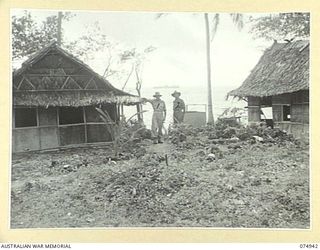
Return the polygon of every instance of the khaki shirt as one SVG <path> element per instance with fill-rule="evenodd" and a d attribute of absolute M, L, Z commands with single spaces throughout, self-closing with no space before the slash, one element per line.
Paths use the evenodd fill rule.
<path fill-rule="evenodd" d="M 185 110 L 185 104 L 183 100 L 179 98 L 177 100 L 176 98 L 173 102 L 173 111 L 180 112 L 182 112 L 182 110 Z"/>
<path fill-rule="evenodd" d="M 166 111 L 166 106 L 164 101 L 162 100 L 161 100 L 154 99 L 150 100 L 150 102 L 152 105 L 154 112 L 162 112 Z"/>

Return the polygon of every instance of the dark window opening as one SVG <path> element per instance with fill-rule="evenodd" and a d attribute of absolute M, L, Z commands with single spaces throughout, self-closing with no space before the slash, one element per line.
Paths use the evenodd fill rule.
<path fill-rule="evenodd" d="M 83 112 L 83 111 L 82 107 L 75 108 L 71 107 L 62 107 L 64 108 L 59 108 L 59 123 L 60 125 L 69 124 L 73 124 L 84 123 Z"/>
<path fill-rule="evenodd" d="M 291 119 L 291 109 L 290 105 L 283 105 L 283 121 L 290 121 Z"/>
<path fill-rule="evenodd" d="M 36 108 L 16 108 L 15 111 L 15 126 L 16 128 L 23 127 L 36 127 L 37 125 L 37 112 Z"/>
<path fill-rule="evenodd" d="M 110 118 L 114 121 L 118 120 L 117 119 L 116 109 L 116 105 L 114 104 L 105 104 L 107 105 L 103 105 L 102 108 L 103 111 L 109 114 Z"/>

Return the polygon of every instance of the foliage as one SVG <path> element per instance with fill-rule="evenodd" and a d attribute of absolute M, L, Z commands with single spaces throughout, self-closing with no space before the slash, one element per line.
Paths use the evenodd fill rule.
<path fill-rule="evenodd" d="M 228 107 L 230 108 L 225 109 L 219 117 L 220 118 L 225 118 L 240 117 L 246 113 L 246 112 L 244 108 L 232 107 Z"/>
<path fill-rule="evenodd" d="M 261 143 L 282 145 L 293 144 L 298 146 L 305 143 L 300 140 L 293 139 L 293 136 L 285 131 L 275 128 L 267 127 L 265 123 L 263 123 L 256 125 L 244 126 L 235 119 L 227 118 L 219 118 L 215 124 L 209 124 L 203 127 L 197 128 L 193 128 L 192 126 L 184 124 L 178 124 L 170 127 L 169 136 L 170 141 L 180 149 L 187 149 L 202 148 L 212 143 L 219 144 L 240 143 L 240 147 L 244 143 L 254 144 L 258 141 Z"/>
<path fill-rule="evenodd" d="M 94 58 L 98 53 L 103 56 L 104 70 L 103 77 L 119 82 L 123 82 L 123 90 L 135 72 L 136 78 L 136 89 L 139 97 L 141 93 L 143 64 L 146 59 L 148 54 L 156 49 L 152 45 L 142 49 L 141 51 L 136 48 L 124 48 L 119 44 L 111 41 L 103 32 L 98 22 L 96 22 L 92 25 L 87 25 L 85 33 L 81 35 L 78 39 L 70 42 L 66 39 L 62 39 L 61 46 L 75 56 L 87 63 Z M 53 41 L 57 41 L 58 31 L 58 15 L 52 15 L 47 17 L 42 23 L 38 23 L 29 12 L 25 11 L 23 15 L 19 17 L 15 16 L 12 17 L 12 37 L 13 59 L 22 59 L 43 48 Z M 68 21 L 74 16 L 68 12 L 62 12 L 62 21 Z M 61 30 L 63 36 L 63 24 Z"/>
<path fill-rule="evenodd" d="M 146 129 L 144 125 L 139 126 L 135 126 L 135 123 L 133 122 L 133 118 L 141 113 L 147 112 L 148 111 L 144 111 L 138 112 L 132 116 L 128 119 L 127 120 L 123 119 L 117 122 L 112 119 L 109 115 L 108 112 L 98 108 L 95 109 L 98 111 L 101 118 L 105 123 L 106 124 L 106 128 L 111 136 L 113 142 L 115 157 L 118 157 L 121 152 L 119 151 L 124 149 L 124 145 L 128 145 L 128 144 L 136 139 L 136 135 L 141 131 Z"/>
<path fill-rule="evenodd" d="M 305 39 L 309 37 L 310 33 L 310 13 L 286 13 L 272 14 L 256 18 L 250 17 L 251 26 L 249 31 L 254 34 L 255 38 L 264 38 L 268 40 L 283 40 L 288 39 L 289 42 L 292 39 Z"/>
<path fill-rule="evenodd" d="M 214 17 L 210 17 L 211 23 L 211 32 L 210 37 L 212 42 L 218 30 L 219 24 L 220 24 L 220 20 L 221 18 L 219 13 L 217 13 L 212 16 Z M 243 14 L 237 13 L 230 13 L 230 17 L 232 20 L 235 26 L 240 30 L 243 28 L 244 24 L 243 18 Z"/>
<path fill-rule="evenodd" d="M 209 17 L 209 13 L 203 13 L 204 19 L 204 23 L 206 30 L 206 42 L 207 64 L 207 70 L 208 92 L 208 121 L 209 125 L 214 123 L 213 112 L 212 98 L 211 81 L 211 46 L 210 41 L 212 42 L 217 32 L 220 21 L 220 15 L 219 13 L 213 14 L 215 15 Z M 231 17 L 233 22 L 240 31 L 242 29 L 244 24 L 243 19 L 243 15 L 239 13 L 231 13 L 230 16 Z M 159 13 L 155 15 L 155 18 L 158 19 L 162 17 L 167 15 L 167 13 Z"/>
<path fill-rule="evenodd" d="M 136 89 L 139 96 L 141 96 L 142 77 L 143 65 L 143 64 L 146 59 L 148 54 L 154 51 L 156 48 L 152 46 L 150 46 L 141 51 L 139 51 L 135 48 L 128 50 L 122 51 L 124 52 L 120 54 L 120 59 L 122 63 L 129 62 L 131 65 L 131 70 L 125 83 L 124 82 L 123 90 L 126 86 L 126 85 L 129 80 L 132 73 L 135 72 L 136 80 Z"/>
<path fill-rule="evenodd" d="M 23 16 L 18 17 L 16 16 L 12 16 L 12 39 L 13 59 L 19 59 L 29 55 L 37 51 L 47 45 L 54 40 L 57 40 L 57 30 L 58 16 L 56 15 L 48 16 L 43 22 L 39 24 L 32 16 L 29 12 L 25 11 Z M 62 20 L 69 21 L 73 16 L 70 12 L 62 12 Z"/>

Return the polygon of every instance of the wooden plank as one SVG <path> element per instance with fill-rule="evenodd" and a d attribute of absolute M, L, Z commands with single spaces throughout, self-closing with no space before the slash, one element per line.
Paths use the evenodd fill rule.
<path fill-rule="evenodd" d="M 255 97 L 249 96 L 248 99 L 248 106 L 260 106 L 261 102 L 261 98 L 259 97 Z"/>
<path fill-rule="evenodd" d="M 88 89 L 87 88 L 91 82 L 94 78 L 94 76 L 92 76 L 86 84 L 84 89 Z M 97 86 L 96 85 L 96 87 L 97 87 Z"/>
<path fill-rule="evenodd" d="M 273 103 L 272 106 L 276 106 L 291 105 L 306 105 L 310 103 L 308 102 L 302 102 L 304 103 L 299 103 L 285 104 L 281 104 Z"/>
<path fill-rule="evenodd" d="M 77 81 L 74 79 L 73 78 L 71 75 L 69 80 L 72 80 L 79 88 L 80 89 L 84 89 L 80 86 L 82 85 L 79 85 Z"/>
<path fill-rule="evenodd" d="M 53 128 L 58 126 L 56 125 L 44 125 L 40 126 L 26 127 L 24 127 L 12 128 L 15 129 L 20 130 L 20 129 L 39 128 Z M 85 124 L 90 125 L 103 125 L 107 123 L 102 122 L 88 122 Z M 76 126 L 79 125 L 85 125 L 84 123 L 80 123 L 78 124 L 71 124 L 63 125 L 59 125 L 59 127 L 66 127 L 76 125 Z M 115 123 L 111 123 L 109 124 L 113 124 Z"/>
<path fill-rule="evenodd" d="M 292 95 L 290 94 L 280 94 L 282 95 L 272 96 L 272 105 L 276 104 L 289 105 L 291 104 L 292 100 Z"/>
<path fill-rule="evenodd" d="M 38 76 L 41 77 L 69 77 L 67 76 L 72 77 L 87 77 L 90 75 L 84 75 L 72 74 L 58 75 L 42 74 L 25 74 L 25 76 L 29 76 L 34 77 Z"/>
<path fill-rule="evenodd" d="M 86 124 L 84 123 L 76 123 L 74 124 L 60 124 L 59 127 L 64 127 L 75 126 L 79 126 L 84 125 Z M 89 123 L 85 123 L 88 125 L 102 125 L 107 123 L 104 122 L 87 122 Z M 115 124 L 113 123 L 108 123 L 111 124 Z"/>
<path fill-rule="evenodd" d="M 65 89 L 64 88 L 68 81 L 70 76 L 68 76 L 64 82 L 61 88 L 61 89 Z"/>
<path fill-rule="evenodd" d="M 23 76 L 21 81 L 19 83 L 17 87 L 18 91 L 20 88 L 22 83 L 25 78 L 25 76 Z"/>
<path fill-rule="evenodd" d="M 104 92 L 109 93 L 109 90 L 107 89 L 53 89 L 55 90 L 51 89 L 50 90 L 46 89 L 40 89 L 38 90 L 16 90 L 15 93 L 22 93 L 29 92 L 31 93 L 36 92 L 34 93 L 43 92 L 66 92 L 70 91 L 73 92 L 78 91 L 89 92 L 87 91 L 96 92 Z"/>
<path fill-rule="evenodd" d="M 76 123 L 74 124 L 59 124 L 59 127 L 63 128 L 63 127 L 78 126 L 82 126 L 85 124 L 83 123 Z"/>
<path fill-rule="evenodd" d="M 34 85 L 32 84 L 28 78 L 25 78 L 26 80 L 29 84 L 30 85 L 31 85 L 34 90 L 36 89 Z"/>

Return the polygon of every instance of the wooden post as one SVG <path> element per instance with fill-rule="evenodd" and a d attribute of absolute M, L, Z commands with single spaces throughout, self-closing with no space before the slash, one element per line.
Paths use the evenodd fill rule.
<path fill-rule="evenodd" d="M 57 133 L 58 141 L 58 145 L 61 146 L 60 129 L 60 126 L 59 125 L 60 121 L 59 116 L 59 107 L 56 107 L 57 121 Z"/>
<path fill-rule="evenodd" d="M 41 137 L 40 126 L 39 128 L 40 124 L 39 113 L 39 109 L 40 108 L 36 107 L 36 113 L 37 127 L 37 131 L 39 143 L 39 147 L 40 151 L 42 149 L 41 142 Z"/>
<path fill-rule="evenodd" d="M 121 115 L 124 115 L 124 107 L 122 103 L 120 106 L 120 109 Z"/>
<path fill-rule="evenodd" d="M 121 118 L 120 108 L 120 104 L 115 104 L 116 106 L 115 107 L 117 116 L 116 117 L 116 121 L 117 123 L 120 122 L 120 121 L 122 117 Z"/>
<path fill-rule="evenodd" d="M 12 129 L 16 127 L 15 124 L 15 107 L 13 107 L 12 110 Z"/>
<path fill-rule="evenodd" d="M 124 115 L 124 105 L 122 103 L 120 107 L 121 116 L 123 117 Z"/>
<path fill-rule="evenodd" d="M 83 113 L 83 117 L 85 132 L 85 143 L 89 142 L 88 141 L 87 126 L 86 116 L 85 107 L 82 107 Z"/>
<path fill-rule="evenodd" d="M 143 122 L 143 117 L 142 113 L 138 113 L 142 111 L 142 106 L 139 102 L 139 104 L 136 104 L 138 115 L 137 114 L 138 120 L 138 122 L 141 123 Z"/>

